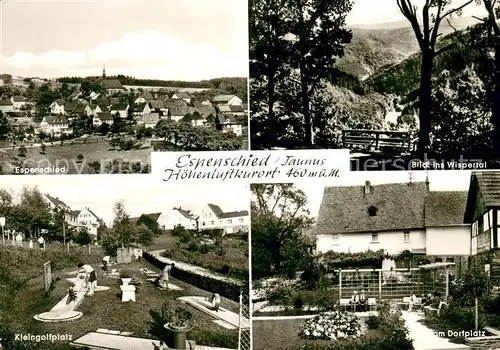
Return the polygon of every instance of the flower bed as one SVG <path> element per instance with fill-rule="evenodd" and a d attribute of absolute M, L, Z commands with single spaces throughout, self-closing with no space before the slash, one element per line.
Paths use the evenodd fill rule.
<path fill-rule="evenodd" d="M 299 335 L 301 338 L 315 340 L 332 340 L 355 339 L 363 335 L 363 329 L 361 321 L 358 317 L 352 314 L 339 311 L 328 312 L 322 313 L 312 318 L 307 320 L 299 330 Z"/>

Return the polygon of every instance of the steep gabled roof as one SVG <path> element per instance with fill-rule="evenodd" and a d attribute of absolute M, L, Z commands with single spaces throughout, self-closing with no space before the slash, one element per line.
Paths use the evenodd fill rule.
<path fill-rule="evenodd" d="M 49 194 L 45 194 L 45 196 L 54 206 L 59 207 L 69 208 L 69 206 L 67 205 L 57 197 L 53 197 Z"/>
<path fill-rule="evenodd" d="M 143 114 L 140 119 L 140 120 L 146 124 L 155 124 L 155 125 L 159 122 L 160 118 L 159 113 L 146 113 L 148 114 Z"/>
<path fill-rule="evenodd" d="M 107 79 L 103 81 L 104 88 L 107 89 L 124 89 L 121 83 L 118 79 Z"/>
<path fill-rule="evenodd" d="M 122 111 L 127 110 L 128 106 L 129 108 L 128 104 L 122 103 L 124 104 L 115 104 L 111 106 L 111 111 Z"/>
<path fill-rule="evenodd" d="M 177 96 L 177 98 L 182 99 L 189 99 L 192 97 L 186 92 L 178 92 L 172 95 L 172 97 L 173 99 L 173 96 Z"/>
<path fill-rule="evenodd" d="M 223 213 L 224 213 L 222 209 L 217 205 L 209 203 L 208 206 L 216 215 L 216 216 L 220 218 Z"/>
<path fill-rule="evenodd" d="M 221 218 L 232 218 L 237 217 L 248 216 L 249 215 L 248 211 L 244 210 L 246 211 L 240 211 L 226 212 L 221 214 L 220 217 Z"/>
<path fill-rule="evenodd" d="M 134 222 L 137 222 L 140 218 L 142 216 L 146 216 L 150 218 L 156 222 L 157 222 L 162 213 L 161 212 L 159 213 L 154 213 L 142 214 L 141 216 L 132 218 L 130 220 Z"/>
<path fill-rule="evenodd" d="M 485 208 L 500 207 L 500 171 L 486 171 L 482 172 L 472 172 L 467 201 L 466 209 L 464 217 L 464 222 L 471 223 L 474 219 L 476 215 L 475 211 L 476 207 Z"/>
<path fill-rule="evenodd" d="M 194 215 L 189 211 L 191 210 L 187 210 L 180 208 L 182 207 L 175 207 L 172 209 L 177 211 L 186 218 L 191 219 L 195 219 Z"/>
<path fill-rule="evenodd" d="M 234 95 L 218 95 L 214 97 L 213 101 L 217 103 L 226 103 L 232 99 L 233 97 L 237 97 Z"/>
<path fill-rule="evenodd" d="M 104 113 L 98 113 L 97 116 L 101 121 L 108 120 L 114 120 L 113 116 L 109 113 L 102 112 Z"/>
<path fill-rule="evenodd" d="M 316 226 L 316 233 L 320 234 L 370 232 L 424 228 L 424 211 L 425 201 L 428 191 L 426 183 L 396 183 L 368 186 L 370 192 L 365 195 L 365 186 L 333 187 L 325 187 Z"/>
<path fill-rule="evenodd" d="M 52 125 L 59 124 L 68 124 L 68 121 L 66 117 L 61 115 L 51 115 L 44 117 L 44 118 L 48 124 Z"/>
<path fill-rule="evenodd" d="M 425 203 L 425 226 L 428 227 L 437 226 L 458 225 L 463 224 L 463 220 L 464 216 L 467 199 L 467 191 L 436 191 L 434 192 L 430 192 L 427 197 Z"/>
<path fill-rule="evenodd" d="M 26 99 L 22 96 L 13 96 L 12 99 L 15 102 L 26 102 Z"/>
<path fill-rule="evenodd" d="M 11 101 L 12 100 L 7 99 L 4 99 L 0 100 L 0 106 L 11 106 L 13 105 Z"/>

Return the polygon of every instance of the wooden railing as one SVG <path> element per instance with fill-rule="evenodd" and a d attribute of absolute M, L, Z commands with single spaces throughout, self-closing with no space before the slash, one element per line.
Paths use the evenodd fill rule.
<path fill-rule="evenodd" d="M 366 149 L 377 151 L 386 148 L 390 148 L 410 151 L 411 147 L 410 135 L 409 132 L 393 131 L 369 130 L 343 130 L 342 139 L 343 147 L 346 148 L 360 147 Z"/>

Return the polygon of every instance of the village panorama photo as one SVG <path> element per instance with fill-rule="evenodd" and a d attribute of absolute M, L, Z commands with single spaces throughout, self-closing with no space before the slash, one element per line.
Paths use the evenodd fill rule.
<path fill-rule="evenodd" d="M 24 174 L 53 174 L 150 173 L 150 151 L 211 151 L 248 149 L 248 114 L 247 79 L 248 75 L 247 10 L 245 1 L 215 0 L 157 1 L 151 0 L 61 1 L 49 2 L 42 0 L 9 0 L 0 2 L 0 20 L 2 24 L 0 87 L 0 173 L 9 175 Z"/>
<path fill-rule="evenodd" d="M 423 350 L 438 349 L 500 349 L 500 282 L 499 228 L 500 224 L 500 172 L 435 171 L 431 172 L 355 172 L 333 183 L 251 184 L 251 228 L 252 328 L 254 349 L 377 349 Z"/>
<path fill-rule="evenodd" d="M 0 349 L 39 350 L 97 349 L 132 350 L 198 349 L 203 350 L 250 350 L 249 279 L 249 186 L 224 184 L 214 185 L 169 186 L 159 181 L 144 181 L 145 176 L 140 174 L 125 175 L 37 176 L 2 176 L 0 190 Z"/>
<path fill-rule="evenodd" d="M 500 169 L 500 64 L 500 27 L 498 20 L 500 5 L 497 1 L 471 0 L 335 0 L 302 1 L 274 0 L 249 0 L 251 149 L 281 149 L 346 148 L 351 150 L 352 170 L 424 170 L 425 164 L 413 160 L 434 160 L 431 170 L 458 169 L 465 164 L 474 169 Z"/>

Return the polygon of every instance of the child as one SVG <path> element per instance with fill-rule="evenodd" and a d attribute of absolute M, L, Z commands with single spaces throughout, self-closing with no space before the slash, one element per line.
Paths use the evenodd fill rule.
<path fill-rule="evenodd" d="M 165 283 L 167 288 L 168 288 L 169 276 L 172 269 L 175 265 L 174 263 L 170 263 L 172 264 L 167 264 L 163 270 L 162 278 Z"/>
<path fill-rule="evenodd" d="M 84 272 L 86 276 L 85 280 L 89 285 L 89 291 L 87 295 L 92 296 L 94 293 L 95 288 L 97 285 L 97 280 L 95 271 L 91 266 L 87 264 L 79 263 L 77 267 L 81 269 L 81 272 Z"/>

